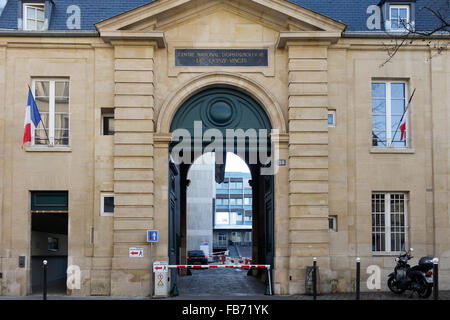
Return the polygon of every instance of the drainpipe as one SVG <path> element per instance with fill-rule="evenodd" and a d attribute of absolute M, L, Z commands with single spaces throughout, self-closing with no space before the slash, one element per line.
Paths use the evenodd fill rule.
<path fill-rule="evenodd" d="M 433 97 L 431 93 L 430 100 L 430 115 L 431 143 L 431 180 L 432 188 L 431 193 L 432 191 L 432 204 L 433 226 L 433 254 L 432 252 L 433 257 L 437 257 L 436 242 L 436 217 L 435 208 L 436 196 L 435 175 L 434 152 L 434 146 L 435 140 L 434 142 L 433 111 Z M 429 92 L 432 93 L 433 84 L 432 69 L 432 53 L 430 50 L 429 55 L 430 67 L 430 88 Z"/>

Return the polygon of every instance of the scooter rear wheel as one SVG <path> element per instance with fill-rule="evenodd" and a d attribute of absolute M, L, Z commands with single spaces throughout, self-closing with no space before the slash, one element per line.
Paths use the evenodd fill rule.
<path fill-rule="evenodd" d="M 428 299 L 432 292 L 432 287 L 423 279 L 420 280 L 420 284 L 422 287 L 422 289 L 418 291 L 419 298 L 420 297 L 426 299 L 427 297 Z"/>
<path fill-rule="evenodd" d="M 389 278 L 387 283 L 389 288 L 392 292 L 396 294 L 401 294 L 406 290 L 398 288 L 396 285 L 396 281 L 394 276 L 389 277 Z"/>

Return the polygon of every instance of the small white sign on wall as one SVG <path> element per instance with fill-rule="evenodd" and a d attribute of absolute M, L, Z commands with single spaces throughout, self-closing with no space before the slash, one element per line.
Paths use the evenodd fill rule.
<path fill-rule="evenodd" d="M 140 258 L 144 257 L 144 249 L 142 248 L 129 248 L 129 257 L 132 258 Z"/>

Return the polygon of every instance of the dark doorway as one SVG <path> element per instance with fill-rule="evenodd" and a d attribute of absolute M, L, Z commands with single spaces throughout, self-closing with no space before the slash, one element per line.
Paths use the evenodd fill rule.
<path fill-rule="evenodd" d="M 31 269 L 32 294 L 41 294 L 43 289 L 43 261 L 46 260 L 48 267 L 47 272 L 48 294 L 66 294 L 67 268 L 68 246 L 68 196 L 67 192 L 45 192 L 32 192 L 31 197 Z"/>

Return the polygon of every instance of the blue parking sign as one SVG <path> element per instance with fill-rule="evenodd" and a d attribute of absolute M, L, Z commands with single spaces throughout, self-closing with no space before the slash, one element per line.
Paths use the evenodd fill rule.
<path fill-rule="evenodd" d="M 147 242 L 158 242 L 158 231 L 156 230 L 147 230 Z"/>

